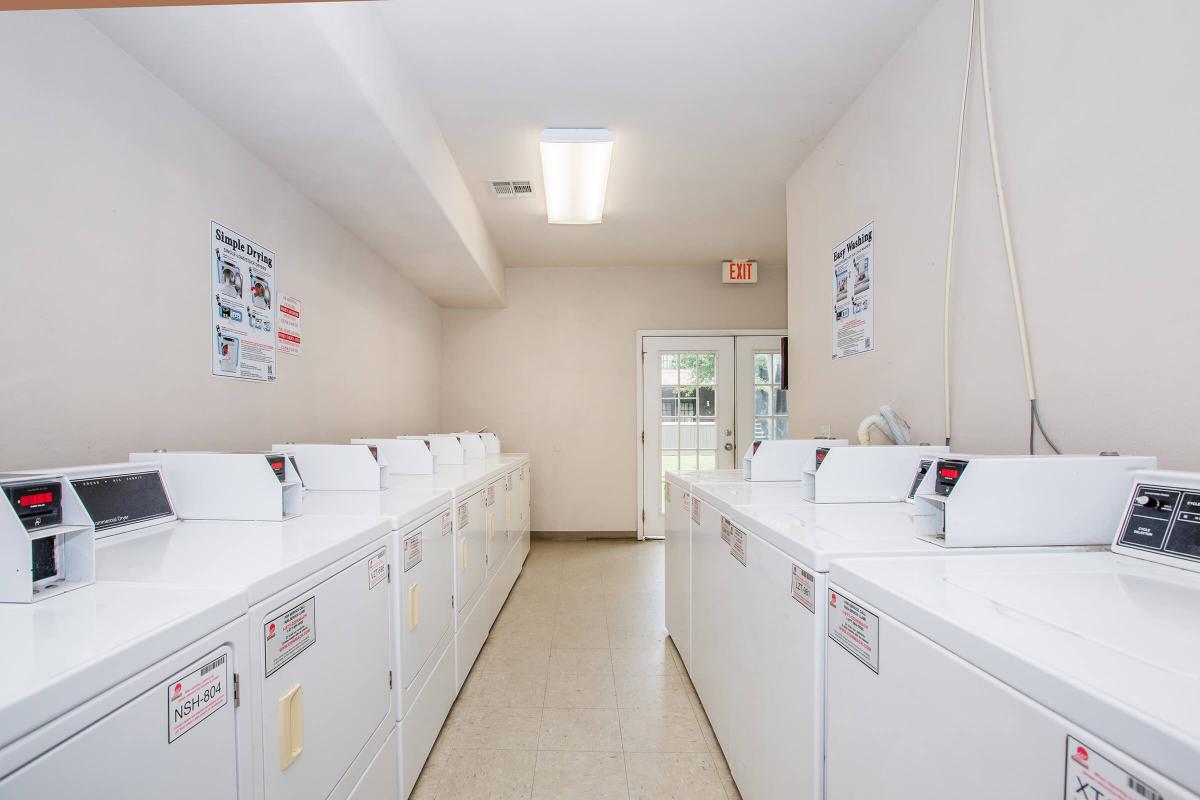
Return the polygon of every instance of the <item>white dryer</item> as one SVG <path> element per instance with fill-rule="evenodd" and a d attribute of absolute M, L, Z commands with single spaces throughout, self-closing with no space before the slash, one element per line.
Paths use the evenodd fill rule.
<path fill-rule="evenodd" d="M 1112 515 L 1112 547 L 1105 552 L 834 561 L 824 608 L 829 617 L 827 786 L 829 798 L 895 797 L 1066 798 L 1085 800 L 1194 800 L 1200 796 L 1200 569 L 1200 477 L 1197 473 L 1138 472 L 1124 512 Z"/>
<path fill-rule="evenodd" d="M 244 596 L 251 640 L 240 687 L 251 716 L 252 761 L 244 766 L 253 777 L 253 797 L 268 800 L 366 797 L 385 775 L 395 797 L 396 753 L 392 704 L 389 525 L 384 519 L 301 517 L 291 466 L 281 454 L 157 453 L 153 457 L 164 462 L 103 465 L 64 471 L 97 523 L 97 579 L 182 587 L 223 586 Z M 247 509 L 281 521 L 229 521 L 227 517 Z M 176 497 L 183 497 L 190 516 L 211 519 L 184 521 L 176 517 Z"/>
<path fill-rule="evenodd" d="M 249 648 L 244 596 L 233 590 L 209 587 L 171 587 L 94 581 L 94 526 L 69 481 L 61 474 L 0 475 L 0 566 L 0 641 L 4 641 L 4 657 L 0 659 L 0 798 L 95 796 L 146 799 L 173 795 L 192 799 L 251 797 L 249 773 L 238 768 L 250 762 L 249 715 L 238 712 L 238 671 L 245 671 Z M 199 762 L 207 768 L 182 785 L 179 778 Z"/>
<path fill-rule="evenodd" d="M 399 678 L 395 693 L 400 797 L 410 794 L 458 691 L 455 679 L 453 587 L 454 556 L 451 493 L 446 489 L 381 488 L 366 467 L 337 470 L 335 465 L 373 461 L 366 445 L 345 445 L 283 445 L 293 455 L 302 476 L 314 476 L 307 482 L 303 502 L 303 515 L 388 519 L 391 530 L 391 546 L 396 558 L 391 582 L 394 654 L 393 671 Z M 323 489 L 327 485 L 352 489 Z M 349 480 L 351 474 L 360 476 L 356 482 Z M 331 476 L 328 485 L 319 476 Z"/>

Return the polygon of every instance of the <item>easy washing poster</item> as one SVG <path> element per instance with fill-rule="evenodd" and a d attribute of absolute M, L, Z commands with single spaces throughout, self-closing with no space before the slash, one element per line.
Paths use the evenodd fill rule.
<path fill-rule="evenodd" d="M 212 309 L 212 372 L 213 376 L 272 382 L 276 380 L 276 253 L 216 221 L 211 221 L 210 249 Z"/>
<path fill-rule="evenodd" d="M 832 356 L 834 360 L 874 350 L 873 313 L 873 288 L 874 278 L 873 221 L 833 248 L 833 289 Z"/>

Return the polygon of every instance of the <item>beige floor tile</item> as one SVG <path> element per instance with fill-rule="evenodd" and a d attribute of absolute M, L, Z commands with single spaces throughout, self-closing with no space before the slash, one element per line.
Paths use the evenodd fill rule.
<path fill-rule="evenodd" d="M 536 764 L 532 800 L 628 800 L 626 772 L 623 753 L 610 753 L 539 751 Z"/>
<path fill-rule="evenodd" d="M 677 674 L 678 670 L 674 662 L 668 654 L 664 645 L 650 648 L 620 649 L 611 649 L 611 660 L 614 674 L 625 675 L 666 675 Z"/>
<path fill-rule="evenodd" d="M 566 709 L 548 708 L 543 710 L 537 748 L 541 750 L 583 751 L 594 752 L 613 752 L 621 750 L 622 737 L 617 711 L 613 709 Z"/>
<path fill-rule="evenodd" d="M 526 749 L 531 750 L 537 749 L 538 734 L 540 728 L 541 708 L 487 708 L 469 707 L 462 709 L 456 708 L 456 714 L 447 722 L 448 745 L 452 750 L 473 749 L 518 750 Z"/>
<path fill-rule="evenodd" d="M 546 674 L 549 666 L 550 649 L 546 648 L 529 648 L 511 647 L 497 643 L 488 643 L 481 652 L 473 671 L 536 674 Z"/>
<path fill-rule="evenodd" d="M 648 676 L 628 675 L 616 676 L 617 703 L 619 708 L 645 708 L 650 709 L 691 711 L 692 707 L 689 697 L 678 675 L 652 675 Z"/>
<path fill-rule="evenodd" d="M 573 674 L 560 674 L 554 673 L 548 676 L 544 702 L 544 706 L 548 708 L 616 708 L 616 695 L 613 675 L 605 673 Z"/>
<path fill-rule="evenodd" d="M 497 623 L 489 634 L 488 641 L 504 647 L 516 648 L 547 649 L 551 647 L 555 630 L 553 623 L 541 622 L 522 622 L 515 622 Z"/>
<path fill-rule="evenodd" d="M 726 800 L 726 792 L 708 754 L 704 753 L 625 753 L 630 800 Z"/>
<path fill-rule="evenodd" d="M 609 648 L 603 648 L 555 648 L 550 651 L 549 672 L 559 674 L 593 674 L 598 673 L 613 674 L 613 664 Z"/>
<path fill-rule="evenodd" d="M 624 752 L 709 752 L 692 710 L 685 710 L 635 708 L 619 710 L 623 748 Z"/>
<path fill-rule="evenodd" d="M 566 648 L 609 648 L 609 637 L 607 625 L 603 621 L 586 624 L 579 624 L 567 621 L 556 623 L 554 627 L 551 647 L 559 649 Z"/>
<path fill-rule="evenodd" d="M 436 797 L 440 800 L 526 800 L 531 796 L 537 753 L 531 750 L 510 751 L 498 750 L 458 750 L 441 780 Z"/>
<path fill-rule="evenodd" d="M 652 622 L 639 624 L 625 624 L 615 623 L 608 625 L 609 646 L 616 649 L 647 649 L 661 646 L 669 639 L 665 626 Z"/>
<path fill-rule="evenodd" d="M 543 705 L 547 683 L 547 675 L 535 673 L 488 672 L 476 670 L 471 672 L 460 693 L 458 703 L 469 706 L 499 708 L 518 707 L 539 708 Z"/>

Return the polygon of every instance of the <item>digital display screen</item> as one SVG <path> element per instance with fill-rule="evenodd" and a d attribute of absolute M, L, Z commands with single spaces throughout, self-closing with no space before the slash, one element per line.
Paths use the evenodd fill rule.
<path fill-rule="evenodd" d="M 951 479 L 957 479 L 959 476 L 959 471 L 955 469 L 941 469 L 940 472 L 941 477 Z"/>
<path fill-rule="evenodd" d="M 45 491 L 23 495 L 18 498 L 18 505 L 22 507 L 27 507 L 45 504 L 53 501 L 54 497 L 53 492 Z"/>
<path fill-rule="evenodd" d="M 273 471 L 280 482 L 284 482 L 285 478 L 285 459 L 281 456 L 268 456 L 267 460 L 270 467 Z"/>
<path fill-rule="evenodd" d="M 161 517 L 168 517 L 174 514 L 159 472 L 155 471 L 122 474 L 74 480 L 72 484 L 93 521 L 97 532 Z"/>

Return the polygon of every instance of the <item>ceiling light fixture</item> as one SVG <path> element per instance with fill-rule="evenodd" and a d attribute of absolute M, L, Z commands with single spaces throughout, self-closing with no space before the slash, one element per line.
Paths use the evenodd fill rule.
<path fill-rule="evenodd" d="M 548 222 L 555 224 L 599 224 L 602 219 L 611 160 L 613 136 L 608 129 L 545 129 L 540 136 L 540 147 Z"/>

